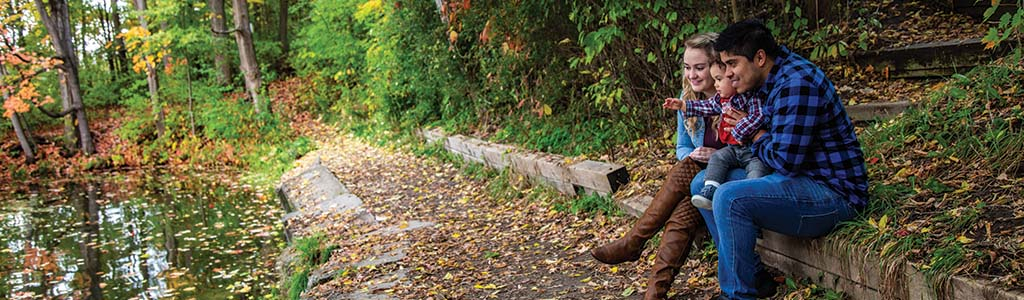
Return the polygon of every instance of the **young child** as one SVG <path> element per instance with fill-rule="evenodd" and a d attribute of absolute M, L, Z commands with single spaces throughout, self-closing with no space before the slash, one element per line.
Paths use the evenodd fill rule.
<path fill-rule="evenodd" d="M 728 171 L 741 166 L 747 170 L 747 179 L 763 177 L 771 173 L 771 169 L 754 156 L 749 146 L 754 133 L 767 123 L 767 118 L 762 114 L 761 105 L 762 100 L 753 93 L 737 94 L 735 89 L 728 80 L 724 78 L 724 64 L 715 61 L 710 68 L 717 94 L 708 100 L 691 100 L 671 106 L 675 106 L 683 110 L 685 116 L 712 116 L 721 115 L 732 108 L 749 113 L 737 122 L 734 127 L 730 125 L 722 118 L 718 127 L 718 139 L 727 145 L 714 152 L 709 159 L 705 176 L 705 184 L 700 193 L 691 197 L 691 201 L 694 206 L 712 211 L 713 195 L 716 190 L 728 177 Z M 726 130 L 731 127 L 731 131 Z"/>

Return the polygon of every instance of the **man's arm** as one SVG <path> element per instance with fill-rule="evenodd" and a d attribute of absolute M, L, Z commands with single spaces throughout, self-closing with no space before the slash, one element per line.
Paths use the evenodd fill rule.
<path fill-rule="evenodd" d="M 764 135 L 753 143 L 753 148 L 757 157 L 783 175 L 789 175 L 797 172 L 807 159 L 807 155 L 815 140 L 814 133 L 818 125 L 828 112 L 824 106 L 824 91 L 819 87 L 805 80 L 796 79 L 799 81 L 778 87 L 768 98 L 775 97 L 773 104 L 774 112 L 769 124 L 768 133 Z"/>
<path fill-rule="evenodd" d="M 731 133 L 737 141 L 743 141 L 752 140 L 756 131 L 767 123 L 767 117 L 763 115 L 761 98 L 756 96 L 750 96 L 748 101 L 749 107 L 746 108 L 748 114 L 744 117 L 737 121 Z"/>

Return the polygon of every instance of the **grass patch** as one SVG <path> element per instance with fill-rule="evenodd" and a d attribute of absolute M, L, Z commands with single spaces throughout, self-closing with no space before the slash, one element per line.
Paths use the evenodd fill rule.
<path fill-rule="evenodd" d="M 524 197 L 526 194 L 522 191 L 518 185 L 525 181 L 522 176 L 510 171 L 507 168 L 499 172 L 496 177 L 493 177 L 488 181 L 486 190 L 488 195 L 493 199 L 503 201 L 510 201 Z"/>
<path fill-rule="evenodd" d="M 318 233 L 313 236 L 298 238 L 292 243 L 299 256 L 299 260 L 296 267 L 297 272 L 293 273 L 288 282 L 288 299 L 299 299 L 300 295 L 305 291 L 308 283 L 308 276 L 311 270 L 327 262 L 330 258 L 331 253 L 339 247 L 336 245 L 324 245 L 325 240 L 323 234 Z"/>
<path fill-rule="evenodd" d="M 300 299 L 301 294 L 304 292 L 308 283 L 308 276 L 310 272 L 308 269 L 302 269 L 301 271 L 293 274 L 288 283 L 288 299 L 292 300 L 296 300 Z"/>
<path fill-rule="evenodd" d="M 1010 262 L 1024 260 L 1021 225 L 1013 217 L 1021 214 L 1024 174 L 1024 87 L 1024 68 L 1020 67 L 1022 51 L 1018 48 L 1013 55 L 990 65 L 978 67 L 963 75 L 955 75 L 948 81 L 934 87 L 929 97 L 897 118 L 874 124 L 859 133 L 867 162 L 870 183 L 871 203 L 862 216 L 837 230 L 829 239 L 847 243 L 853 248 L 872 250 L 882 255 L 882 261 L 908 260 L 919 267 L 939 295 L 943 294 L 949 277 L 956 274 L 978 273 L 1000 279 L 1002 284 L 1011 288 L 1024 288 L 1024 266 Z"/>
<path fill-rule="evenodd" d="M 573 198 L 566 202 L 555 203 L 554 207 L 557 211 L 568 212 L 575 214 L 579 214 L 584 213 L 592 215 L 599 213 L 611 216 L 619 216 L 623 214 L 610 196 L 600 195 L 596 193 L 592 193 Z"/>

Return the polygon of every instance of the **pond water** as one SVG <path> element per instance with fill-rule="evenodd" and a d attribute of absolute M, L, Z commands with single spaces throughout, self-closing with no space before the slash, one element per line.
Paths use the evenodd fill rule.
<path fill-rule="evenodd" d="M 262 190 L 239 183 L 241 177 L 229 173 L 180 175 L 162 171 L 136 171 L 95 175 L 83 180 L 63 180 L 31 185 L 8 184 L 0 192 L 0 298 L 13 299 L 56 298 L 89 299 L 152 299 L 163 298 L 186 299 L 241 299 L 270 294 L 276 280 L 272 271 L 274 260 L 284 242 L 279 222 L 282 213 L 273 197 Z"/>

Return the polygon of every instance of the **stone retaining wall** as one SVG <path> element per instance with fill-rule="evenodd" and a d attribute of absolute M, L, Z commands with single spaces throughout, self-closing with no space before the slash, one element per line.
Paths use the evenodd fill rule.
<path fill-rule="evenodd" d="M 909 263 L 902 261 L 882 263 L 873 251 L 853 251 L 829 245 L 825 239 L 800 239 L 765 230 L 762 239 L 758 239 L 757 250 L 765 263 L 797 278 L 810 278 L 818 285 L 844 292 L 852 299 L 901 299 L 912 300 L 935 299 L 965 299 L 1024 300 L 1024 293 L 1002 290 L 996 286 L 961 276 L 953 276 L 941 296 L 930 285 L 923 274 Z M 445 148 L 469 161 L 479 162 L 499 170 L 511 166 L 515 171 L 546 180 L 560 190 L 567 189 L 566 185 L 581 186 L 610 193 L 626 181 L 612 184 L 607 178 L 628 177 L 624 166 L 588 161 L 566 167 L 558 163 L 565 160 L 558 156 L 540 153 L 517 153 L 513 147 L 488 143 L 459 135 L 447 136 L 437 130 L 425 130 L 420 133 L 429 142 L 444 141 Z M 616 203 L 629 215 L 639 217 L 650 204 L 652 197 L 648 195 L 639 195 L 624 199 L 616 199 Z M 874 113 L 881 109 L 888 115 L 889 105 L 878 109 L 868 108 Z M 588 174 L 573 178 L 572 174 Z M 580 170 L 595 170 L 590 174 Z M 607 175 L 615 172 L 622 172 L 615 176 Z M 895 108 L 901 111 L 905 106 Z M 586 179 L 596 179 L 593 183 Z"/>
<path fill-rule="evenodd" d="M 624 166 L 618 164 L 589 160 L 573 162 L 564 156 L 542 153 L 524 151 L 511 146 L 496 144 L 460 135 L 447 135 L 437 128 L 430 130 L 421 130 L 420 134 L 429 143 L 443 143 L 444 148 L 468 161 L 480 163 L 498 170 L 509 168 L 513 171 L 552 186 L 563 194 L 574 196 L 580 193 L 606 195 L 612 194 L 620 187 L 628 182 L 629 176 Z"/>

